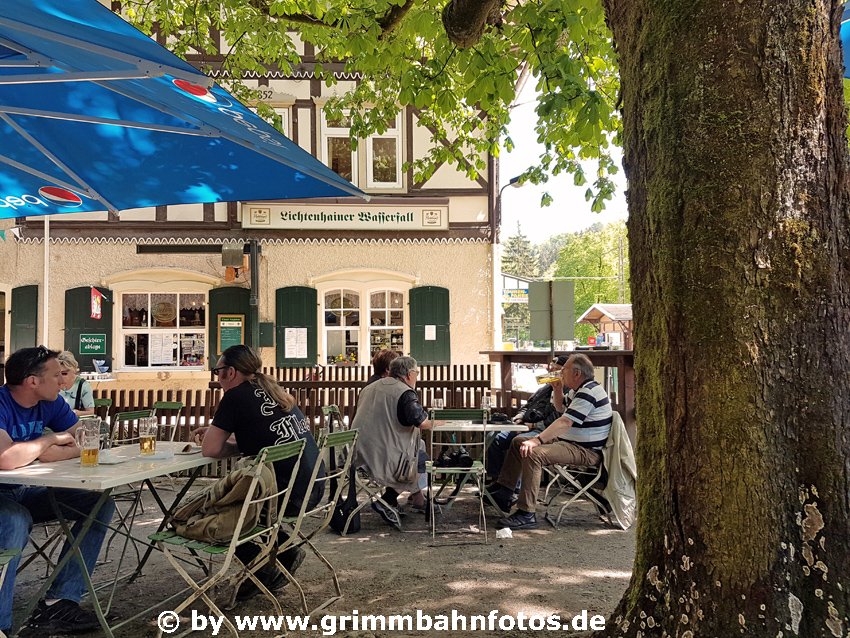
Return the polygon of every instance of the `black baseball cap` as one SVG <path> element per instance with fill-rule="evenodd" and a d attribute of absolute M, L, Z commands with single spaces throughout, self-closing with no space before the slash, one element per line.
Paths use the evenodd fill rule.
<path fill-rule="evenodd" d="M 562 356 L 555 357 L 552 361 L 554 363 L 558 365 L 563 367 L 566 363 L 568 359 L 568 356 L 564 355 L 560 355 Z"/>

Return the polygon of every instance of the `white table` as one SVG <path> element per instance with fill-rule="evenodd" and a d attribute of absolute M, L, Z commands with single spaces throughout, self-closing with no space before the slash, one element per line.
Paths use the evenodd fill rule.
<path fill-rule="evenodd" d="M 466 432 L 492 434 L 503 432 L 529 432 L 528 426 L 523 424 L 507 423 L 490 423 L 484 424 L 467 421 L 442 421 L 433 427 L 434 432 Z"/>
<path fill-rule="evenodd" d="M 109 455 L 128 460 L 118 464 L 104 465 L 88 468 L 81 467 L 79 458 L 49 463 L 34 462 L 24 467 L 13 470 L 0 471 L 0 484 L 9 484 L 80 489 L 98 491 L 110 490 L 120 486 L 186 470 L 207 466 L 219 460 L 202 456 L 200 452 L 189 455 L 175 455 L 170 459 L 156 458 L 152 460 L 139 456 L 139 445 L 123 445 L 109 451 Z M 157 441 L 156 446 L 157 452 L 177 452 L 185 446 L 186 442 L 171 442 Z"/>
<path fill-rule="evenodd" d="M 89 574 L 86 570 L 79 548 L 80 543 L 90 528 L 98 512 L 114 488 L 134 483 L 143 482 L 148 486 L 163 514 L 163 519 L 157 531 L 163 530 L 170 516 L 203 468 L 219 460 L 202 456 L 200 452 L 189 455 L 175 454 L 169 458 L 158 458 L 161 454 L 180 451 L 187 443 L 157 441 L 155 457 L 140 457 L 138 445 L 126 445 L 109 450 L 109 456 L 127 460 L 121 463 L 81 468 L 79 458 L 49 463 L 35 463 L 13 470 L 0 471 L 0 484 L 10 484 L 47 487 L 53 508 L 63 532 L 71 545 L 71 549 L 59 562 L 37 595 L 31 599 L 23 617 L 27 619 L 37 603 L 44 595 L 61 569 L 72 557 L 80 563 L 93 606 L 106 636 L 113 638 L 112 629 L 107 622 Z M 101 492 L 100 500 L 90 511 L 78 536 L 74 537 L 67 521 L 57 505 L 52 488 L 68 488 L 97 491 Z M 151 479 L 187 470 L 192 470 L 189 480 L 177 495 L 170 507 L 166 506 L 159 496 Z M 145 542 L 148 547 L 138 566 L 130 578 L 138 576 L 151 553 L 153 547 Z M 115 581 L 112 588 L 114 594 L 121 562 L 115 569 Z"/>

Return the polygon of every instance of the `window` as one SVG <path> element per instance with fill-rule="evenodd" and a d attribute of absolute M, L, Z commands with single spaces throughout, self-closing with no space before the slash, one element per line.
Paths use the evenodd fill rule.
<path fill-rule="evenodd" d="M 360 327 L 360 295 L 357 291 L 345 289 L 328 290 L 324 296 L 324 326 L 326 345 L 325 351 L 328 364 L 334 364 L 357 363 L 360 359 L 359 345 Z"/>
<path fill-rule="evenodd" d="M 281 132 L 287 137 L 291 139 L 290 130 L 290 107 L 273 107 L 274 112 L 281 117 Z M 249 110 L 255 114 L 258 114 L 258 109 L 255 107 L 249 107 Z"/>
<path fill-rule="evenodd" d="M 322 158 L 325 164 L 342 177 L 356 184 L 357 180 L 357 152 L 351 148 L 350 136 L 350 116 L 344 115 L 338 119 L 327 119 L 323 110 L 322 115 Z"/>
<path fill-rule="evenodd" d="M 390 349 L 404 352 L 404 294 L 396 291 L 379 291 L 370 293 L 369 324 L 370 359 L 380 349 Z"/>
<path fill-rule="evenodd" d="M 384 133 L 371 136 L 367 141 L 366 149 L 367 173 L 367 186 L 380 188 L 393 187 L 401 187 L 401 138 L 400 115 L 393 121 L 388 123 L 388 128 Z"/>
<path fill-rule="evenodd" d="M 316 329 L 318 362 L 325 364 L 344 364 L 355 361 L 360 365 L 369 365 L 374 352 L 385 348 L 407 353 L 411 347 L 412 317 L 409 312 L 409 292 L 416 283 L 416 277 L 402 272 L 377 269 L 359 269 L 328 272 L 308 282 L 315 287 L 318 306 Z M 302 320 L 298 325 L 309 325 Z"/>
<path fill-rule="evenodd" d="M 196 293 L 123 293 L 121 297 L 121 342 L 123 346 L 123 367 L 128 368 L 160 368 L 164 367 L 203 368 L 206 343 L 206 294 Z"/>
<path fill-rule="evenodd" d="M 277 115 L 281 116 L 281 129 L 283 134 L 291 139 L 290 128 L 290 111 L 289 107 L 275 107 L 274 110 Z"/>

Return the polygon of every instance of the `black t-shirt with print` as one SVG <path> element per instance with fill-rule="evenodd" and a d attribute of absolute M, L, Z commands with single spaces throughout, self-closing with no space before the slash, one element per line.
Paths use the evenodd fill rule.
<path fill-rule="evenodd" d="M 287 412 L 259 386 L 249 381 L 225 392 L 214 415 L 213 424 L 217 427 L 234 434 L 240 452 L 249 456 L 258 454 L 262 448 L 301 439 L 306 441 L 300 464 L 288 505 L 286 515 L 293 516 L 299 512 L 314 466 L 319 460 L 319 451 L 306 418 L 297 406 Z M 273 463 L 279 488 L 284 488 L 288 483 L 295 463 L 292 458 Z M 321 500 L 324 489 L 324 482 L 314 486 L 308 505 L 311 509 Z M 324 468 L 320 468 L 318 476 L 325 477 Z"/>

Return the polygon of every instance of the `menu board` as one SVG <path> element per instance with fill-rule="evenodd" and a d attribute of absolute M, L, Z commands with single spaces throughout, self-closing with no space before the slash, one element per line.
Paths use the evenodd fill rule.
<path fill-rule="evenodd" d="M 217 350 L 217 354 L 220 354 L 230 346 L 244 344 L 245 315 L 241 314 L 237 315 L 233 314 L 219 314 L 217 321 L 218 327 Z"/>

